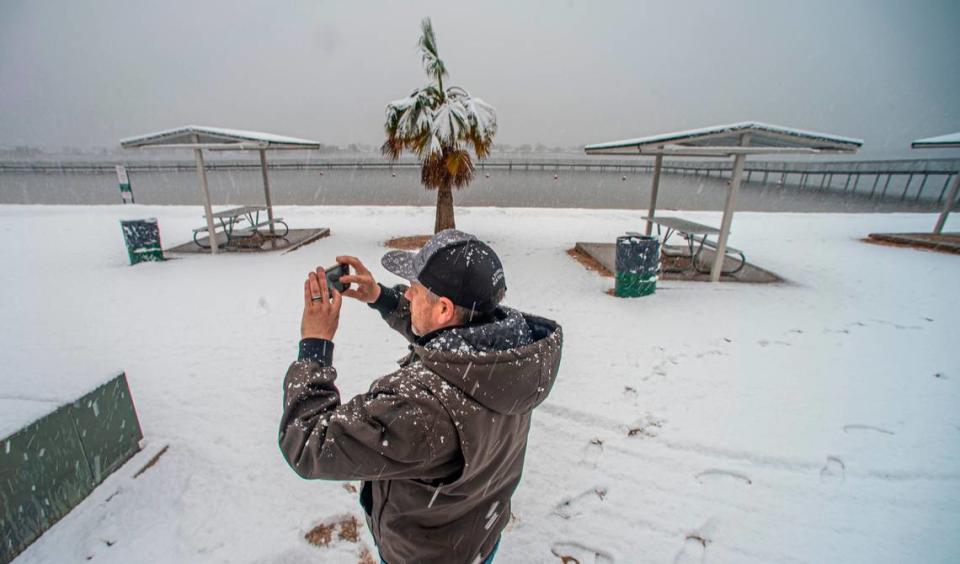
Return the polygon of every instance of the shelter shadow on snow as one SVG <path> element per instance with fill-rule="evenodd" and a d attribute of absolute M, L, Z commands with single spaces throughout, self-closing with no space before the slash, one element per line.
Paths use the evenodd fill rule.
<path fill-rule="evenodd" d="M 598 271 L 603 275 L 612 276 L 616 270 L 616 245 L 612 243 L 577 242 L 572 252 L 580 263 L 598 265 L 604 270 L 596 268 L 587 268 Z M 710 282 L 710 274 L 699 272 L 692 268 L 688 258 L 670 258 L 662 262 L 661 274 L 657 277 L 661 280 L 676 280 L 704 282 Z M 784 280 L 774 273 L 745 261 L 741 270 L 733 274 L 723 274 L 719 281 L 726 282 L 755 283 L 770 283 L 783 282 Z M 723 268 L 727 270 L 732 270 L 738 266 L 731 257 L 725 257 Z M 703 261 L 708 264 L 712 263 L 714 256 L 714 251 L 703 249 Z"/>
<path fill-rule="evenodd" d="M 220 252 L 268 252 L 281 251 L 290 252 L 330 235 L 330 228 L 324 228 L 298 229 L 290 229 L 287 235 L 281 238 L 266 238 L 260 239 L 250 238 L 241 244 L 227 244 L 227 236 L 222 232 L 216 234 Z M 211 254 L 208 236 L 199 239 L 200 245 L 192 241 L 187 242 L 165 250 L 164 253 L 181 254 Z"/>

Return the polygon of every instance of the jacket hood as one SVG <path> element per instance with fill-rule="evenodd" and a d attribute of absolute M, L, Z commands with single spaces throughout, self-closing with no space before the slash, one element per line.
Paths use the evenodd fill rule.
<path fill-rule="evenodd" d="M 562 329 L 556 322 L 500 306 L 493 314 L 493 320 L 487 323 L 452 328 L 442 332 L 424 345 L 414 345 L 414 351 L 421 359 L 425 367 L 434 372 L 487 408 L 502 414 L 517 414 L 529 412 L 547 397 L 555 381 L 560 364 L 562 344 Z"/>

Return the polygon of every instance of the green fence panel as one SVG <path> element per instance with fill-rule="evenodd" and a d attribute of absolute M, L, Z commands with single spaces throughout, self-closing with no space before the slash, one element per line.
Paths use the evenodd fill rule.
<path fill-rule="evenodd" d="M 139 450 L 139 444 L 142 434 L 134 408 L 125 376 L 114 379 L 99 387 L 71 405 L 70 410 L 74 424 L 80 435 L 85 455 L 94 484 L 98 485 L 107 476 L 114 471 Z"/>
<path fill-rule="evenodd" d="M 0 537 L 5 545 L 0 550 L 0 561 L 8 562 L 42 532 L 51 526 L 87 495 L 92 480 L 79 437 L 73 427 L 70 406 L 63 406 L 52 413 L 22 429 L 4 440 L 0 449 L 0 475 L 2 479 L 0 498 L 4 504 L 0 521 Z"/>
<path fill-rule="evenodd" d="M 0 553 L 0 563 L 8 563 L 81 501 L 111 473 L 138 451 L 142 435 L 125 374 L 121 374 L 72 403 L 65 405 L 0 441 Z"/>

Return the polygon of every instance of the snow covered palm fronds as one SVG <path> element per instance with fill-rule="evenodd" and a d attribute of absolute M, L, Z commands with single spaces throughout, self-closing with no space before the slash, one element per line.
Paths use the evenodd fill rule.
<path fill-rule="evenodd" d="M 427 188 L 438 188 L 444 185 L 463 186 L 472 178 L 473 163 L 467 151 L 472 148 L 478 159 L 487 157 L 497 128 L 495 109 L 480 99 L 473 97 L 465 89 L 454 86 L 444 89 L 442 80 L 447 74 L 446 67 L 438 55 L 436 41 L 429 19 L 423 21 L 419 46 L 425 71 L 435 83 L 416 89 L 407 97 L 387 104 L 385 128 L 387 138 L 382 147 L 382 152 L 396 160 L 405 149 L 414 153 L 423 160 L 424 167 L 434 169 L 421 175 Z"/>
<path fill-rule="evenodd" d="M 422 22 L 422 34 L 418 43 L 421 53 L 423 65 L 428 74 L 436 78 L 442 86 L 442 77 L 448 75 L 443 61 L 439 57 L 431 21 L 426 17 Z"/>
<path fill-rule="evenodd" d="M 478 158 L 486 158 L 497 128 L 495 109 L 480 99 L 473 97 L 465 90 L 459 87 L 451 87 L 443 91 L 433 84 L 416 90 L 406 98 L 389 103 L 386 109 L 386 126 L 387 139 L 383 146 L 383 152 L 393 158 L 397 158 L 405 148 L 424 158 L 449 150 L 460 150 L 464 147 L 473 149 Z"/>

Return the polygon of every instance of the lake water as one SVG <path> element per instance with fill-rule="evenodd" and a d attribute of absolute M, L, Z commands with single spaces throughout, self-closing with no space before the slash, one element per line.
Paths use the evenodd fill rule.
<path fill-rule="evenodd" d="M 640 172 L 547 170 L 478 170 L 471 185 L 454 193 L 455 205 L 463 206 L 647 209 L 652 175 Z M 399 168 L 392 172 L 386 169 L 270 170 L 271 191 L 274 205 L 434 205 L 436 195 L 419 184 L 419 169 Z M 7 172 L 0 172 L 0 204 L 115 204 L 121 201 L 114 172 Z M 896 196 L 880 202 L 855 194 L 845 195 L 808 188 L 802 191 L 795 186 L 764 185 L 755 182 L 743 184 L 737 203 L 737 210 L 801 212 L 854 212 L 935 211 L 936 204 L 900 200 Z M 726 196 L 726 180 L 713 177 L 663 174 L 658 197 L 658 209 L 722 210 Z M 167 205 L 202 204 L 195 171 L 176 172 L 130 172 L 130 178 L 137 203 Z M 214 205 L 261 204 L 264 198 L 260 171 L 256 169 L 238 170 L 208 170 L 209 189 Z"/>

